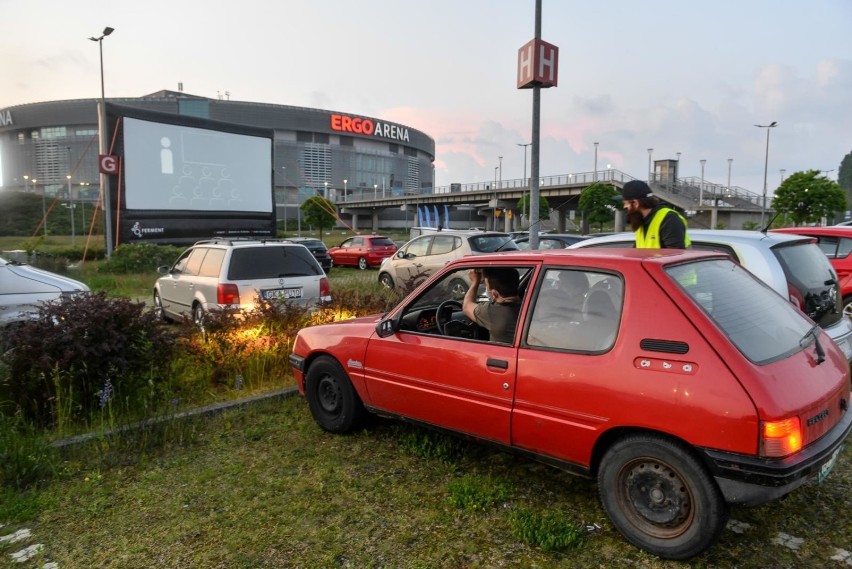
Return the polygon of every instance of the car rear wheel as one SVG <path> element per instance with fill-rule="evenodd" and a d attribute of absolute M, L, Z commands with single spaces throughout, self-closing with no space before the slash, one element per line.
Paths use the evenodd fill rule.
<path fill-rule="evenodd" d="M 379 275 L 378 282 L 384 287 L 388 289 L 394 289 L 394 282 L 392 276 L 389 274 L 384 272 Z"/>
<path fill-rule="evenodd" d="M 360 270 L 364 270 L 368 268 L 368 264 L 366 258 L 362 257 L 361 256 L 358 260 L 358 264 L 357 265 Z"/>
<path fill-rule="evenodd" d="M 464 280 L 460 279 L 453 279 L 449 284 L 449 291 L 452 298 L 456 300 L 462 300 L 466 293 L 468 288 L 468 284 Z"/>
<path fill-rule="evenodd" d="M 200 304 L 194 304 L 192 311 L 192 318 L 193 322 L 199 329 L 203 333 L 205 332 L 205 328 L 206 314 L 204 310 Z"/>
<path fill-rule="evenodd" d="M 852 317 L 852 296 L 848 296 L 843 298 L 843 309 L 842 309 L 844 316 Z"/>
<path fill-rule="evenodd" d="M 659 435 L 635 435 L 621 439 L 608 449 L 601 462 L 598 475 L 599 492 L 602 504 L 612 522 L 623 536 L 635 546 L 667 559 L 687 559 L 710 547 L 719 537 L 728 519 L 728 509 L 720 490 L 711 476 L 685 445 Z"/>
<path fill-rule="evenodd" d="M 321 356 L 311 363 L 305 379 L 305 395 L 313 418 L 322 429 L 334 433 L 342 434 L 357 429 L 363 422 L 366 412 L 362 402 L 341 365 L 331 357 Z"/>
<path fill-rule="evenodd" d="M 164 310 L 162 301 L 159 293 L 155 291 L 153 295 L 154 310 L 157 317 L 162 320 L 166 322 L 172 322 L 171 318 L 167 317 Z"/>

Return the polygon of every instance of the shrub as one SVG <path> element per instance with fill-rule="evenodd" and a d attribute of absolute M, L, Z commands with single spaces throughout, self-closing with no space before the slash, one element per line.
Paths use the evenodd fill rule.
<path fill-rule="evenodd" d="M 116 248 L 110 259 L 98 267 L 101 271 L 112 273 L 136 273 L 148 271 L 155 271 L 159 266 L 172 264 L 185 249 L 184 247 L 146 243 L 138 244 L 123 244 Z"/>
<path fill-rule="evenodd" d="M 42 425 L 55 425 L 61 420 L 74 420 L 89 417 L 92 412 L 113 401 L 119 401 L 130 407 L 141 398 L 153 396 L 153 379 L 167 372 L 175 344 L 175 333 L 158 320 L 152 311 L 145 310 L 145 305 L 125 298 L 109 298 L 103 293 L 77 295 L 41 305 L 35 319 L 22 324 L 4 339 L 3 344 L 10 348 L 1 357 L 8 370 L 0 380 L 0 401 L 7 406 L 11 403 L 24 418 Z"/>

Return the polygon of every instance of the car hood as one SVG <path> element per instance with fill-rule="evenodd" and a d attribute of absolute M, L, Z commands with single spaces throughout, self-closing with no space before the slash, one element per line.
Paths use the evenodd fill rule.
<path fill-rule="evenodd" d="M 89 287 L 82 282 L 27 265 L 17 265 L 9 264 L 4 267 L 19 278 L 12 281 L 13 290 L 3 290 L 6 288 L 0 285 L 0 293 L 10 294 L 31 293 L 72 292 L 89 291 Z"/>

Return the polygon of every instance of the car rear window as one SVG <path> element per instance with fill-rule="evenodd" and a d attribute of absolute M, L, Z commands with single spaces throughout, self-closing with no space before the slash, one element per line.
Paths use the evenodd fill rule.
<path fill-rule="evenodd" d="M 826 256 L 815 243 L 799 243 L 793 245 L 777 246 L 772 249 L 783 269 L 792 293 L 805 314 L 823 327 L 827 327 L 839 321 L 843 316 L 837 276 Z"/>
<path fill-rule="evenodd" d="M 372 238 L 371 242 L 372 246 L 395 246 L 394 242 L 389 238 L 383 237 L 378 238 Z"/>
<path fill-rule="evenodd" d="M 311 253 L 303 247 L 289 246 L 266 246 L 233 249 L 228 272 L 228 280 L 235 281 L 268 279 L 272 278 L 306 276 L 321 275 L 323 271 Z"/>
<path fill-rule="evenodd" d="M 671 266 L 665 270 L 744 355 L 755 364 L 769 363 L 797 352 L 813 342 L 813 336 L 807 334 L 812 326 L 790 303 L 733 261 L 722 259 Z"/>
<path fill-rule="evenodd" d="M 514 241 L 507 235 L 487 235 L 485 236 L 477 236 L 469 237 L 468 240 L 472 251 L 476 252 L 485 253 L 500 251 L 519 250 Z"/>

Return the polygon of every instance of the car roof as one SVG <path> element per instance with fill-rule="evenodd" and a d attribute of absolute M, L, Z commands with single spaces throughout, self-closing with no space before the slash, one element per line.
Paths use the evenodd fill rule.
<path fill-rule="evenodd" d="M 713 251 L 669 249 L 604 248 L 572 249 L 564 249 L 532 250 L 516 250 L 493 253 L 485 253 L 474 256 L 466 256 L 452 261 L 451 264 L 464 264 L 473 261 L 477 263 L 495 261 L 505 262 L 509 258 L 513 263 L 532 262 L 567 262 L 587 260 L 599 260 L 611 266 L 613 260 L 631 263 L 651 261 L 657 263 L 681 262 L 705 258 L 729 258 L 725 253 Z"/>
<path fill-rule="evenodd" d="M 770 232 L 777 233 L 801 234 L 820 235 L 827 235 L 852 237 L 852 226 L 820 226 L 816 227 L 793 227 L 773 229 Z"/>
<path fill-rule="evenodd" d="M 792 234 L 768 232 L 764 233 L 758 231 L 738 230 L 721 230 L 689 229 L 688 233 L 692 241 L 701 241 L 749 245 L 764 244 L 771 247 L 776 244 L 800 241 L 808 241 L 807 237 Z M 614 234 L 590 238 L 572 245 L 571 248 L 580 248 L 591 247 L 598 243 L 605 243 L 629 240 L 635 243 L 635 234 L 631 232 L 624 232 Z"/>

